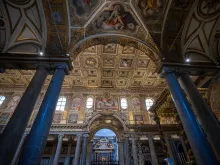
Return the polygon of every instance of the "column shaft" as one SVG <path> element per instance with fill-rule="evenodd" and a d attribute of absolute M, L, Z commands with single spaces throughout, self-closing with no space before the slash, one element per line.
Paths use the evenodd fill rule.
<path fill-rule="evenodd" d="M 61 134 L 59 135 L 58 136 L 58 142 L 55 155 L 53 165 L 58 165 L 60 156 L 60 154 L 62 147 L 63 136 L 65 135 Z"/>
<path fill-rule="evenodd" d="M 118 142 L 119 152 L 119 164 L 121 165 L 125 165 L 124 160 L 124 143 L 122 142 Z"/>
<path fill-rule="evenodd" d="M 24 134 L 21 140 L 16 152 L 13 158 L 11 165 L 16 165 L 18 158 L 24 143 L 26 136 L 26 134 Z"/>
<path fill-rule="evenodd" d="M 72 164 L 73 165 L 78 165 L 79 163 L 80 152 L 81 144 L 81 139 L 82 135 L 80 134 L 78 134 L 77 137 L 77 142 L 75 151 L 74 160 Z"/>
<path fill-rule="evenodd" d="M 194 108 L 194 110 L 203 129 L 206 134 L 208 139 L 214 150 L 220 161 L 220 145 L 219 141 L 220 137 L 220 125 L 217 119 L 212 111 L 204 100 L 200 93 L 187 72 L 185 72 L 180 75 L 179 80 L 182 86 Z"/>
<path fill-rule="evenodd" d="M 52 155 L 51 154 L 49 165 L 53 165 L 53 162 L 55 157 L 56 149 L 57 145 L 53 144 Z"/>
<path fill-rule="evenodd" d="M 165 138 L 165 140 L 168 152 L 170 158 L 174 158 L 173 155 L 170 144 L 169 139 L 169 137 L 166 133 Z"/>
<path fill-rule="evenodd" d="M 142 150 L 141 143 L 138 143 L 138 149 L 139 161 L 139 165 L 144 165 L 145 161 L 144 163 L 144 158 Z"/>
<path fill-rule="evenodd" d="M 72 144 L 70 144 L 72 143 L 68 144 L 67 155 L 65 161 L 65 163 L 63 164 L 68 165 L 70 164 L 70 160 L 71 148 Z"/>
<path fill-rule="evenodd" d="M 129 159 L 130 161 L 129 156 L 130 156 L 129 149 L 129 138 L 127 135 L 125 138 L 125 142 L 124 146 L 125 150 L 124 153 L 125 161 L 125 165 L 129 165 L 130 163 Z"/>
<path fill-rule="evenodd" d="M 88 138 L 88 134 L 84 134 L 83 137 L 83 143 L 82 154 L 82 158 L 81 165 L 86 165 L 87 150 Z"/>
<path fill-rule="evenodd" d="M 87 156 L 86 165 L 90 165 L 91 164 L 92 154 L 92 142 L 89 142 L 88 145 Z"/>
<path fill-rule="evenodd" d="M 214 164 L 219 164 L 219 163 L 212 150 L 196 118 L 187 100 L 186 99 L 184 94 L 176 78 L 173 73 L 169 69 L 165 67 L 163 71 L 165 72 L 165 77 L 169 88 L 172 95 L 173 100 L 178 112 L 184 128 L 190 144 L 191 146 L 197 162 L 197 164 L 201 165 Z"/>
<path fill-rule="evenodd" d="M 38 165 L 40 162 L 43 151 L 46 144 L 47 138 L 52 122 L 53 116 L 58 98 L 60 93 L 65 74 L 65 72 L 63 68 L 61 69 L 57 69 L 54 74 L 48 88 L 40 108 L 34 123 L 31 130 L 24 148 L 18 163 L 18 165 Z"/>
<path fill-rule="evenodd" d="M 158 162 L 156 153 L 154 145 L 154 143 L 152 135 L 148 135 L 148 138 L 150 151 L 152 163 L 154 165 L 158 165 Z"/>
<path fill-rule="evenodd" d="M 132 149 L 133 159 L 133 163 L 134 165 L 138 165 L 137 152 L 136 141 L 134 140 L 136 140 L 134 135 L 132 135 Z"/>
<path fill-rule="evenodd" d="M 29 120 L 34 108 L 34 106 L 38 97 L 45 80 L 48 74 L 46 69 L 42 67 L 42 68 L 37 69 L 36 73 L 35 74 L 27 88 L 16 108 L 12 116 L 6 126 L 0 137 L 0 159 L 1 165 L 6 165 L 11 164 L 11 162 L 19 144 L 22 137 L 24 133 Z"/>

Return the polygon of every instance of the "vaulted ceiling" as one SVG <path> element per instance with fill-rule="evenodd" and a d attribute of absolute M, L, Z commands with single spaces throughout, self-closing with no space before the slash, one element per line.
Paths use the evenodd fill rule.
<path fill-rule="evenodd" d="M 209 63 L 218 64 L 220 47 L 220 4 L 218 0 L 114 0 L 45 0 L 41 1 L 33 0 L 23 0 L 19 1 L 11 0 L 2 0 L 0 3 L 0 52 L 12 52 L 26 54 L 38 54 L 41 50 L 46 55 L 52 56 L 56 54 L 61 55 L 69 54 L 73 60 L 74 68 L 71 72 L 70 78 L 66 80 L 67 86 L 94 87 L 107 87 L 128 88 L 137 87 L 141 88 L 156 87 L 162 86 L 164 82 L 154 73 L 160 65 L 161 61 L 176 62 L 184 63 L 186 58 L 190 58 L 194 62 Z"/>

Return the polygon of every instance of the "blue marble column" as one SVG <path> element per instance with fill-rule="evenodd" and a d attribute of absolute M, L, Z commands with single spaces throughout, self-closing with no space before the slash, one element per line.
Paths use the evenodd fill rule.
<path fill-rule="evenodd" d="M 194 108 L 194 112 L 195 112 L 202 127 L 207 136 L 207 137 L 215 152 L 219 159 L 220 161 L 220 141 L 219 143 L 220 137 L 220 124 L 219 122 L 212 111 L 199 92 L 197 88 L 194 83 L 190 77 L 188 72 L 187 71 L 180 73 L 179 79 L 180 83 L 187 95 Z"/>
<path fill-rule="evenodd" d="M 163 76 L 164 76 L 166 80 L 172 96 L 174 103 L 179 114 L 181 120 L 188 139 L 193 152 L 197 162 L 197 164 L 202 165 L 218 165 L 220 164 L 215 156 L 214 152 L 213 151 L 198 122 L 180 86 L 173 72 L 166 67 L 164 67 L 163 70 Z"/>
<path fill-rule="evenodd" d="M 47 137 L 52 123 L 53 116 L 58 98 L 61 90 L 63 81 L 65 76 L 65 70 L 64 66 L 60 66 L 60 68 L 56 69 L 56 70 L 52 78 L 44 98 L 38 113 L 31 130 L 29 136 L 28 134 L 27 140 L 20 158 L 18 164 L 19 165 L 36 165 L 40 164 L 41 158 L 42 155 L 47 141 Z"/>
<path fill-rule="evenodd" d="M 35 74 L 23 95 L 14 112 L 8 123 L 5 128 L 0 137 L 0 159 L 1 165 L 7 165 L 11 164 L 11 163 L 24 133 L 31 115 L 40 92 L 46 78 L 48 74 L 47 69 L 42 66 L 37 69 L 37 70 Z"/>

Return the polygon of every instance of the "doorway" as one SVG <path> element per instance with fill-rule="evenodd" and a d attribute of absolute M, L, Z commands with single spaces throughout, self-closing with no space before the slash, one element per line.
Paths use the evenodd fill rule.
<path fill-rule="evenodd" d="M 111 130 L 106 128 L 103 128 L 96 132 L 93 138 L 92 149 L 92 160 L 91 165 L 117 165 L 119 164 L 118 159 L 119 161 L 118 148 L 118 142 L 116 134 Z"/>

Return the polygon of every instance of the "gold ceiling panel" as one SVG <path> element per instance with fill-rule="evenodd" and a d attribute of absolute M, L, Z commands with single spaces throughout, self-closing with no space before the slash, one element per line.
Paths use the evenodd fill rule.
<path fill-rule="evenodd" d="M 116 44 L 109 44 L 107 45 L 101 45 L 93 46 L 87 49 L 83 52 L 78 55 L 73 61 L 73 65 L 74 69 L 70 73 L 70 75 L 66 76 L 63 85 L 64 88 L 84 87 L 85 88 L 112 88 L 125 89 L 133 88 L 137 89 L 150 88 L 154 87 L 155 88 L 163 89 L 165 85 L 165 81 L 158 76 L 155 72 L 155 65 L 153 61 L 145 54 L 135 48 L 126 46 L 126 47 Z M 5 73 L 0 75 L 0 85 L 4 86 L 25 87 L 29 84 L 35 72 L 34 71 L 16 70 L 6 70 Z M 48 86 L 51 79 L 51 75 L 49 75 L 45 81 L 45 85 Z"/>

